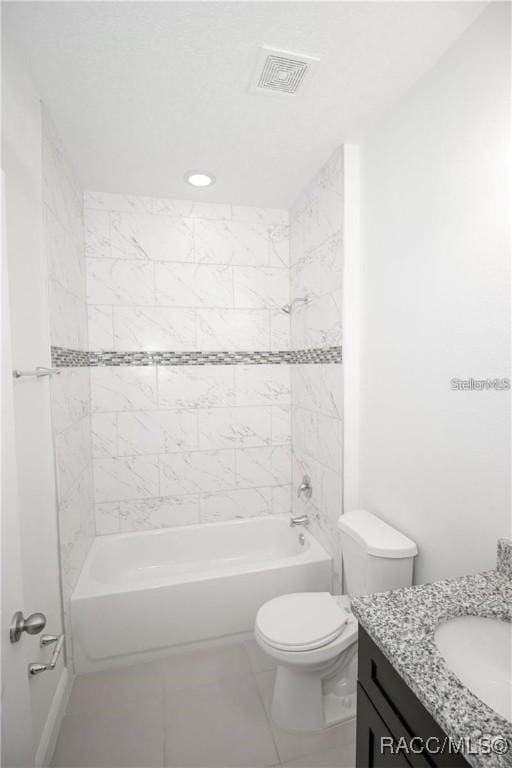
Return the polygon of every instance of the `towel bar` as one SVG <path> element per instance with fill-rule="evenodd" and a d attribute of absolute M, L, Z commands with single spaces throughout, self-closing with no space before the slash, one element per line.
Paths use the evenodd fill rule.
<path fill-rule="evenodd" d="M 60 375 L 61 370 L 57 368 L 53 368 L 42 366 L 38 366 L 33 370 L 29 370 L 25 371 L 18 369 L 13 370 L 13 377 L 17 379 L 24 377 L 34 377 L 39 378 L 43 377 L 56 375 Z"/>
<path fill-rule="evenodd" d="M 64 632 L 60 635 L 42 635 L 40 641 L 40 646 L 45 647 L 51 644 L 56 643 L 50 662 L 48 664 L 32 663 L 28 664 L 28 671 L 30 676 L 34 676 L 46 671 L 53 671 L 55 668 L 64 643 Z"/>

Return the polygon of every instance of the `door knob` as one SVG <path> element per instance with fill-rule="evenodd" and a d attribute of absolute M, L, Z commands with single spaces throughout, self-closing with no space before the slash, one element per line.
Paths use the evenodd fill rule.
<path fill-rule="evenodd" d="M 33 635 L 39 634 L 46 627 L 46 616 L 42 613 L 33 613 L 25 619 L 21 611 L 17 611 L 13 616 L 10 627 L 10 639 L 11 643 L 15 643 L 19 641 L 23 632 Z"/>

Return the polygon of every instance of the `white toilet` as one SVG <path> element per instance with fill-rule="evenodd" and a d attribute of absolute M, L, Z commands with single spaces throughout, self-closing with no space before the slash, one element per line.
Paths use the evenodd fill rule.
<path fill-rule="evenodd" d="M 352 511 L 340 517 L 338 524 L 341 536 L 345 596 L 335 596 L 325 592 L 296 593 L 282 595 L 264 604 L 258 612 L 255 623 L 255 637 L 260 647 L 278 662 L 271 711 L 274 721 L 282 728 L 294 731 L 316 731 L 354 717 L 356 707 L 357 653 L 357 621 L 350 611 L 350 597 L 412 585 L 413 561 L 418 549 L 413 541 L 367 511 Z"/>

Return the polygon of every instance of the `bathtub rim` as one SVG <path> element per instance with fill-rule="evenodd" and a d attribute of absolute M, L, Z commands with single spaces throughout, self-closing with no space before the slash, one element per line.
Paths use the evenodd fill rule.
<path fill-rule="evenodd" d="M 230 576 L 239 573 L 256 573 L 269 570 L 315 562 L 333 561 L 333 558 L 311 532 L 305 528 L 300 531 L 306 536 L 309 546 L 306 550 L 295 555 L 284 556 L 275 559 L 252 563 L 246 567 L 239 564 L 229 568 L 215 570 L 215 568 L 203 570 L 196 574 L 181 573 L 177 579 L 162 579 L 138 584 L 116 583 L 103 583 L 96 580 L 91 574 L 91 567 L 98 550 L 105 547 L 114 539 L 148 538 L 182 530 L 202 529 L 250 525 L 258 521 L 278 520 L 287 522 L 291 519 L 287 513 L 276 515 L 269 515 L 176 526 L 119 533 L 103 534 L 94 539 L 83 565 L 71 596 L 71 601 L 92 598 L 100 598 L 107 595 L 118 595 L 170 586 L 182 583 L 197 582 Z"/>

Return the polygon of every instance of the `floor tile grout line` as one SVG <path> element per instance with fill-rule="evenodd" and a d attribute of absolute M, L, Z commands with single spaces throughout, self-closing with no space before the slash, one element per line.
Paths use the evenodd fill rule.
<path fill-rule="evenodd" d="M 251 673 L 259 700 L 263 709 L 265 719 L 274 747 L 280 766 L 282 765 L 281 757 L 276 740 L 275 739 L 270 716 L 266 708 L 262 693 L 259 687 L 251 659 L 247 650 L 244 645 L 243 650 L 248 659 Z"/>
<path fill-rule="evenodd" d="M 227 648 L 239 645 L 248 664 L 248 675 L 238 675 L 251 683 L 263 709 L 264 718 L 279 762 L 272 764 L 272 768 L 282 768 L 279 753 L 273 737 L 272 729 L 269 722 L 264 704 L 261 698 L 251 660 L 243 641 L 239 641 L 225 646 L 220 645 L 219 648 L 223 647 Z M 166 656 L 162 660 L 164 667 L 164 710 L 165 714 L 164 727 L 164 766 L 166 762 L 167 744 L 167 731 L 166 727 L 167 719 L 167 699 L 168 689 L 166 683 L 167 675 L 165 671 L 165 666 Z M 220 684 L 218 680 L 211 680 L 207 682 L 185 688 L 179 688 L 174 693 L 179 693 L 184 690 L 190 691 Z M 208 768 L 205 766 L 199 766 L 196 768 Z M 180 768 L 175 766 L 169 766 L 169 768 Z"/>

